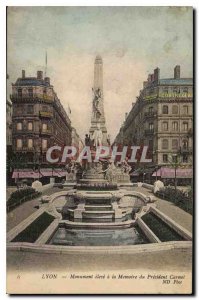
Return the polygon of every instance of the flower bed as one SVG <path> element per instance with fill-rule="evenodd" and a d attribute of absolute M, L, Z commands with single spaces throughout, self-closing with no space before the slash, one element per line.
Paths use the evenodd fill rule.
<path fill-rule="evenodd" d="M 47 214 L 49 213 L 44 212 L 36 219 L 26 228 L 15 237 L 12 241 L 13 242 L 25 242 L 34 243 L 49 225 L 53 222 L 55 218 L 51 215 Z"/>
<path fill-rule="evenodd" d="M 150 213 L 145 214 L 142 218 L 142 219 L 146 224 L 154 233 L 162 242 L 173 241 L 180 241 L 185 239 L 181 236 L 174 230 L 170 227 L 158 217 L 153 213 L 150 212 Z"/>

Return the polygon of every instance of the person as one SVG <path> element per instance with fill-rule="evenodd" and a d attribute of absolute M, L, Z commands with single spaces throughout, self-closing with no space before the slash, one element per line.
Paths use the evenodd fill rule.
<path fill-rule="evenodd" d="M 110 162 L 108 168 L 104 171 L 105 173 L 105 180 L 106 178 L 109 182 L 113 182 L 116 168 L 113 162 Z"/>
<path fill-rule="evenodd" d="M 110 134 L 108 134 L 107 139 L 107 143 L 109 147 L 111 143 L 110 140 Z"/>
<path fill-rule="evenodd" d="M 76 179 L 78 183 L 81 178 L 82 180 L 83 169 L 80 163 L 76 163 Z"/>
<path fill-rule="evenodd" d="M 131 167 L 128 163 L 128 159 L 127 159 L 123 161 L 122 164 L 122 168 L 124 173 L 129 173 L 131 169 Z"/>
<path fill-rule="evenodd" d="M 101 92 L 99 88 L 96 90 L 92 89 L 93 93 L 94 93 L 93 106 L 93 110 L 94 116 L 95 118 L 99 118 L 101 116 L 101 112 L 99 108 L 99 104 L 101 97 Z"/>
<path fill-rule="evenodd" d="M 90 135 L 86 134 L 85 137 L 85 146 L 90 146 Z"/>
<path fill-rule="evenodd" d="M 97 124 L 97 128 L 94 132 L 92 138 L 93 141 L 94 139 L 94 145 L 97 149 L 97 146 L 102 146 L 102 142 L 103 134 L 100 128 L 100 124 Z"/>

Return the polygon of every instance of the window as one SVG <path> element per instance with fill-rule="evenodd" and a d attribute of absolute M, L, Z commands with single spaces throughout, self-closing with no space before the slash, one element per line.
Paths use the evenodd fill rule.
<path fill-rule="evenodd" d="M 172 130 L 174 131 L 178 131 L 178 122 L 174 121 L 172 124 Z"/>
<path fill-rule="evenodd" d="M 188 123 L 187 122 L 183 122 L 183 131 L 188 131 Z"/>
<path fill-rule="evenodd" d="M 30 148 L 28 149 L 33 148 L 33 139 L 28 139 L 28 148 Z"/>
<path fill-rule="evenodd" d="M 48 107 L 46 106 L 42 106 L 42 111 L 47 112 L 48 111 Z"/>
<path fill-rule="evenodd" d="M 42 132 L 46 132 L 47 130 L 47 125 L 48 124 L 44 123 L 42 125 Z"/>
<path fill-rule="evenodd" d="M 162 128 L 164 131 L 168 131 L 168 122 L 163 122 L 162 124 Z"/>
<path fill-rule="evenodd" d="M 163 162 L 166 163 L 168 162 L 168 155 L 167 154 L 163 154 Z"/>
<path fill-rule="evenodd" d="M 186 87 L 183 88 L 183 93 L 188 93 L 188 88 Z"/>
<path fill-rule="evenodd" d="M 177 163 L 178 159 L 177 161 L 177 155 L 173 155 L 172 157 L 172 161 L 173 163 Z"/>
<path fill-rule="evenodd" d="M 163 139 L 162 142 L 162 149 L 168 149 L 168 139 Z"/>
<path fill-rule="evenodd" d="M 22 89 L 20 87 L 18 90 L 18 97 L 21 98 L 22 96 Z"/>
<path fill-rule="evenodd" d="M 18 131 L 22 130 L 22 124 L 23 123 L 19 122 L 17 124 L 17 130 L 20 130 Z"/>
<path fill-rule="evenodd" d="M 176 93 L 180 93 L 180 88 L 176 87 L 173 88 L 173 93 L 175 94 Z"/>
<path fill-rule="evenodd" d="M 162 112 L 164 114 L 168 114 L 168 106 L 167 105 L 163 105 Z"/>
<path fill-rule="evenodd" d="M 153 111 L 153 107 L 149 107 L 149 113 L 152 113 Z"/>
<path fill-rule="evenodd" d="M 188 163 L 188 155 L 184 154 L 182 157 L 182 162 L 184 163 Z"/>
<path fill-rule="evenodd" d="M 178 140 L 177 139 L 173 139 L 172 142 L 172 149 L 178 149 Z"/>
<path fill-rule="evenodd" d="M 182 145 L 183 149 L 188 149 L 188 140 L 183 140 Z"/>
<path fill-rule="evenodd" d="M 31 131 L 33 130 L 33 123 L 32 122 L 28 122 L 28 130 Z"/>
<path fill-rule="evenodd" d="M 34 110 L 34 109 L 33 105 L 28 105 L 27 108 L 27 113 L 29 114 L 33 114 Z"/>
<path fill-rule="evenodd" d="M 29 88 L 28 91 L 29 97 L 33 97 L 33 88 Z"/>
<path fill-rule="evenodd" d="M 153 131 L 154 127 L 154 124 L 153 123 L 149 123 L 149 130 L 152 131 Z"/>
<path fill-rule="evenodd" d="M 185 105 L 183 107 L 183 114 L 188 115 L 188 107 L 189 106 Z"/>
<path fill-rule="evenodd" d="M 45 150 L 47 149 L 47 140 L 46 139 L 42 139 L 42 149 Z"/>
<path fill-rule="evenodd" d="M 23 107 L 21 105 L 17 106 L 17 107 L 16 111 L 17 109 L 17 114 L 22 114 L 23 112 Z"/>
<path fill-rule="evenodd" d="M 172 114 L 178 114 L 178 106 L 177 105 L 173 105 L 172 108 Z"/>
<path fill-rule="evenodd" d="M 22 147 L 22 139 L 17 139 L 16 142 L 17 149 L 21 149 Z"/>
<path fill-rule="evenodd" d="M 168 88 L 166 86 L 163 90 L 163 93 L 168 94 Z"/>

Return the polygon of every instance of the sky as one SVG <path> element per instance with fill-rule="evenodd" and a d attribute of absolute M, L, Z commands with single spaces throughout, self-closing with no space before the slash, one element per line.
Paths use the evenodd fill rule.
<path fill-rule="evenodd" d="M 160 67 L 160 78 L 172 78 L 175 65 L 181 65 L 181 77 L 192 77 L 192 54 L 193 50 L 192 7 L 38 7 L 9 7 L 7 14 L 7 71 L 9 75 L 8 86 L 8 93 L 11 94 L 11 86 L 21 74 L 23 68 L 26 72 L 26 76 L 36 76 L 37 69 L 45 71 L 45 54 L 47 50 L 47 76 L 51 78 L 51 82 L 67 113 L 70 106 L 71 112 L 70 117 L 72 124 L 83 139 L 85 134 L 89 131 L 91 119 L 92 97 L 92 90 L 94 71 L 94 61 L 97 54 L 101 55 L 103 60 L 103 67 L 104 105 L 107 129 L 113 141 L 124 120 L 125 113 L 129 112 L 143 86 L 143 82 L 156 67 Z"/>

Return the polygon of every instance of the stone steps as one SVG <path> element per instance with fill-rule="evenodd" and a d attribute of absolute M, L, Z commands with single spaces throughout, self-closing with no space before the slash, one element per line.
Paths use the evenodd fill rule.
<path fill-rule="evenodd" d="M 96 219 L 112 219 L 114 215 L 114 211 L 99 211 L 101 212 L 97 211 L 85 211 L 82 214 L 84 220 L 84 218 L 91 219 L 95 220 Z"/>
<path fill-rule="evenodd" d="M 85 208 L 86 211 L 108 211 L 112 210 L 112 206 L 110 205 L 105 205 L 101 204 L 103 205 L 86 205 Z"/>
<path fill-rule="evenodd" d="M 114 212 L 114 210 L 108 211 L 107 210 L 103 211 L 86 211 L 86 210 L 82 213 L 85 214 L 85 213 L 89 215 L 94 215 L 107 214 L 108 215 L 109 214 L 113 214 Z"/>
<path fill-rule="evenodd" d="M 91 199 L 86 199 L 85 201 L 85 205 L 88 206 L 96 206 L 94 205 L 98 206 L 102 206 L 111 205 L 111 199 L 109 199 L 103 198 L 105 199 L 100 198 L 98 199 L 95 198 Z"/>
<path fill-rule="evenodd" d="M 135 225 L 135 220 L 130 220 L 118 222 L 112 221 L 111 219 L 107 219 L 103 218 L 103 219 L 96 219 L 94 223 L 92 220 L 93 219 L 84 220 L 82 223 L 78 222 L 66 220 L 61 221 L 60 224 L 61 225 L 62 223 L 65 228 L 69 228 L 90 229 L 99 228 L 110 229 L 123 228 L 127 228 L 133 226 L 134 223 Z M 104 220 L 104 223 L 103 221 Z"/>

